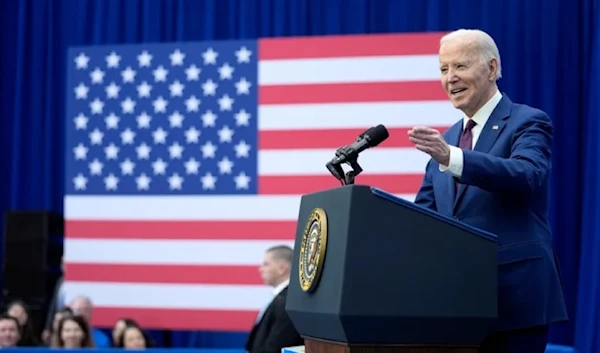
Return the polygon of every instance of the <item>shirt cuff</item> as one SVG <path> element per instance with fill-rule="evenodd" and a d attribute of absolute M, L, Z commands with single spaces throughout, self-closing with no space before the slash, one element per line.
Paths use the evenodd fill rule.
<path fill-rule="evenodd" d="M 450 152 L 449 165 L 445 166 L 440 164 L 438 169 L 442 172 L 448 173 L 454 177 L 459 178 L 462 176 L 463 168 L 463 151 L 459 148 L 454 146 L 450 146 Z"/>

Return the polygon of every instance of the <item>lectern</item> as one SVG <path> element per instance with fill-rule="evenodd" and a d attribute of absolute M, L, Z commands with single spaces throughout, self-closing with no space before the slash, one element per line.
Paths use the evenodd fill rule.
<path fill-rule="evenodd" d="M 497 318 L 497 259 L 496 236 L 419 206 L 378 189 L 359 185 L 349 185 L 303 196 L 301 200 L 295 246 L 295 253 L 287 300 L 286 309 L 293 323 L 305 341 L 305 353 L 370 352 L 434 353 L 443 352 L 475 352 Z"/>

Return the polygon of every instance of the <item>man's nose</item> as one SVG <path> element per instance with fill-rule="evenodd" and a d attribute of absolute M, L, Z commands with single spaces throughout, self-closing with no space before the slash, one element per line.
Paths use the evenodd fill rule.
<path fill-rule="evenodd" d="M 453 71 L 449 71 L 447 75 L 448 81 L 449 82 L 453 83 L 458 81 L 458 77 Z"/>

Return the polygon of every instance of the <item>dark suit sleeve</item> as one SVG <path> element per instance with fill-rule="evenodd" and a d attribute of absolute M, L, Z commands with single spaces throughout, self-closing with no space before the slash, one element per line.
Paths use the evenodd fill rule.
<path fill-rule="evenodd" d="M 435 200 L 434 192 L 431 177 L 432 159 L 427 164 L 425 173 L 422 184 L 416 196 L 414 203 L 432 210 L 437 211 Z"/>
<path fill-rule="evenodd" d="M 469 150 L 463 150 L 464 164 L 461 183 L 469 185 L 473 185 L 490 192 L 509 191 L 525 193 L 533 192 L 544 184 L 550 171 L 551 147 L 553 132 L 553 128 L 550 118 L 545 114 L 540 112 L 528 118 L 514 133 L 513 137 L 511 153 L 509 158 L 503 158 L 485 153 Z"/>
<path fill-rule="evenodd" d="M 302 339 L 294 327 L 285 310 L 285 301 L 281 300 L 278 304 L 273 323 L 271 325 L 271 330 L 262 348 L 261 353 L 280 353 L 283 346 L 284 347 L 289 347 L 303 344 Z"/>

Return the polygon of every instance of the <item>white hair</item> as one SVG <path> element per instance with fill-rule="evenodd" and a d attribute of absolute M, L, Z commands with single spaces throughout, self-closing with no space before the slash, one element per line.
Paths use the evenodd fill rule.
<path fill-rule="evenodd" d="M 90 298 L 90 297 L 83 295 L 78 295 L 74 297 L 70 302 L 71 305 L 76 302 L 79 301 L 83 301 L 90 304 L 91 305 L 93 304 L 91 299 Z"/>
<path fill-rule="evenodd" d="M 440 46 L 444 43 L 459 39 L 474 39 L 481 54 L 481 59 L 484 64 L 488 64 L 492 59 L 496 59 L 498 65 L 495 79 L 498 80 L 502 77 L 502 72 L 501 61 L 498 47 L 492 37 L 484 31 L 473 29 L 460 29 L 447 34 L 440 39 Z"/>

